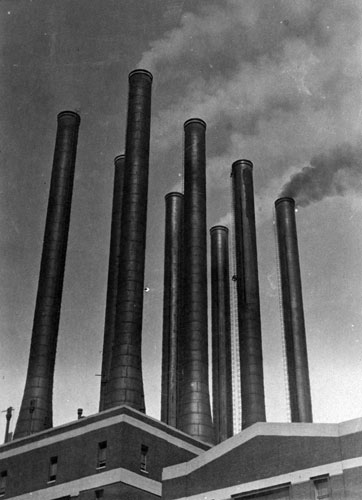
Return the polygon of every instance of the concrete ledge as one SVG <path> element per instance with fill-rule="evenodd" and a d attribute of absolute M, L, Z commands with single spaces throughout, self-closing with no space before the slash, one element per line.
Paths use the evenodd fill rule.
<path fill-rule="evenodd" d="M 362 419 L 358 419 L 339 424 L 299 423 L 269 423 L 263 422 L 257 423 L 249 427 L 245 430 L 214 447 L 208 451 L 188 462 L 165 468 L 163 471 L 163 480 L 169 480 L 186 475 L 215 460 L 245 443 L 253 438 L 263 436 L 308 437 L 339 437 L 346 434 L 362 431 Z"/>
<path fill-rule="evenodd" d="M 117 468 L 109 471 L 94 475 L 85 477 L 78 480 L 51 486 L 51 487 L 12 497 L 12 500 L 27 500 L 31 497 L 32 500 L 51 500 L 65 496 L 78 496 L 81 491 L 101 488 L 111 484 L 119 483 L 123 483 L 158 496 L 161 497 L 162 487 L 161 483 L 144 477 L 128 470 L 121 468 Z"/>
<path fill-rule="evenodd" d="M 50 429 L 22 438 L 13 441 L 0 446 L 0 460 L 13 456 L 75 437 L 99 429 L 122 423 L 126 423 L 140 429 L 144 430 L 194 454 L 198 455 L 209 449 L 210 446 L 180 431 L 127 406 L 122 406 L 108 410 Z"/>

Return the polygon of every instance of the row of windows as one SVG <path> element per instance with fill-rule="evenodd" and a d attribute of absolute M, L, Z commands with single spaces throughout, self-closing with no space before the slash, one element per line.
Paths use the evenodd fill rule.
<path fill-rule="evenodd" d="M 281 485 L 271 489 L 250 493 L 233 495 L 232 498 L 236 500 L 242 499 L 247 500 L 290 500 L 290 485 Z M 311 478 L 314 495 L 314 500 L 323 500 L 332 498 L 329 480 L 329 474 L 317 477 Z M 107 463 L 107 441 L 98 442 L 97 469 L 105 468 Z M 55 482 L 57 477 L 58 465 L 58 456 L 53 456 L 49 459 L 48 482 Z M 140 467 L 140 471 L 147 472 L 147 462 L 148 446 L 141 445 Z M 0 474 L 0 496 L 5 495 L 8 475 L 7 470 L 3 470 Z M 95 493 L 95 499 L 99 499 L 103 498 L 103 490 L 97 490 Z"/>
<path fill-rule="evenodd" d="M 240 500 L 290 500 L 290 484 L 286 485 L 282 485 L 264 490 L 260 490 L 257 492 L 233 495 L 231 499 Z M 331 490 L 329 482 L 329 475 L 324 475 L 318 477 L 312 478 L 313 500 L 332 499 Z"/>
<path fill-rule="evenodd" d="M 106 467 L 107 461 L 107 441 L 103 441 L 98 443 L 97 468 L 97 469 L 101 469 Z M 49 477 L 48 482 L 56 480 L 57 471 L 58 457 L 50 457 L 49 472 Z M 141 445 L 140 467 L 140 471 L 147 472 L 147 461 L 148 447 L 144 445 Z"/>
<path fill-rule="evenodd" d="M 107 456 L 107 441 L 103 441 L 98 444 L 98 449 L 97 468 L 103 468 L 106 466 Z M 148 447 L 144 445 L 141 445 L 140 469 L 141 471 L 146 472 L 147 472 L 147 461 Z"/>
<path fill-rule="evenodd" d="M 98 490 L 94 491 L 94 497 L 93 495 L 94 500 L 101 499 L 105 498 L 104 497 L 104 490 L 102 489 L 100 490 Z M 56 500 L 70 500 L 75 497 L 68 495 L 67 496 L 63 496 L 59 498 L 53 499 Z"/>
<path fill-rule="evenodd" d="M 103 441 L 98 443 L 97 465 L 97 469 L 102 469 L 106 467 L 107 461 L 107 441 Z M 55 482 L 57 478 L 58 466 L 58 456 L 53 456 L 49 458 L 48 477 L 48 482 Z M 146 473 L 147 473 L 147 461 L 148 447 L 144 445 L 141 445 L 140 464 L 140 471 Z M 5 493 L 8 475 L 6 469 L 0 473 L 0 496 L 4 495 Z M 103 490 L 99 490 L 95 492 L 95 498 L 103 498 Z"/>
<path fill-rule="evenodd" d="M 98 490 L 94 491 L 94 497 L 93 495 L 94 500 L 101 499 L 105 498 L 104 497 L 104 490 L 102 489 L 100 490 Z M 56 500 L 69 500 L 74 499 L 74 497 L 70 495 L 66 495 L 68 496 L 63 496 L 59 498 L 53 499 Z"/>

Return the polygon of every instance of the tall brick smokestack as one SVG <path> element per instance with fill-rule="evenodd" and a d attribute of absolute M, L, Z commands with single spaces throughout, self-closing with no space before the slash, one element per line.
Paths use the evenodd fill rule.
<path fill-rule="evenodd" d="M 293 199 L 285 197 L 278 199 L 275 203 L 278 244 L 278 249 L 280 268 L 284 331 L 287 362 L 289 391 L 292 422 L 312 422 L 312 410 L 305 328 L 300 268 L 295 213 L 295 203 Z"/>
<path fill-rule="evenodd" d="M 145 252 L 148 185 L 151 97 L 152 75 L 148 71 L 139 69 L 131 72 L 129 76 L 129 91 L 125 159 L 124 188 L 122 207 L 121 228 L 121 237 L 115 333 L 113 344 L 111 367 L 105 408 L 110 408 L 121 404 L 128 405 L 140 411 L 145 411 L 141 358 L 142 321 L 143 309 Z"/>
<path fill-rule="evenodd" d="M 178 392 L 178 344 L 180 340 L 180 334 L 182 307 L 182 248 L 183 226 L 183 194 L 176 192 L 166 194 L 165 201 L 166 214 L 165 227 L 164 293 L 163 302 L 163 332 L 162 365 L 161 410 L 161 420 L 171 426 L 176 427 Z"/>
<path fill-rule="evenodd" d="M 207 275 L 206 227 L 206 176 L 205 135 L 206 125 L 203 120 L 196 118 L 185 121 L 184 200 L 184 311 L 183 313 L 181 361 L 180 365 L 182 378 L 180 390 L 180 398 L 177 422 L 178 428 L 192 436 L 211 443 L 213 439 L 213 429 L 211 417 L 208 381 L 208 342 Z"/>
<path fill-rule="evenodd" d="M 49 197 L 41 263 L 33 326 L 28 370 L 23 398 L 13 438 L 19 438 L 52 427 L 52 410 L 53 382 L 64 273 L 69 227 L 76 152 L 80 119 L 79 115 L 71 111 L 64 111 L 58 115 L 58 123 Z"/>
<path fill-rule="evenodd" d="M 215 435 L 215 442 L 218 443 L 225 440 L 233 435 L 232 379 L 230 304 L 229 248 L 228 241 L 228 229 L 224 226 L 215 226 L 210 229 L 211 241 L 211 257 L 212 323 L 212 347 L 213 397 L 213 412 Z"/>
<path fill-rule="evenodd" d="M 247 160 L 237 160 L 232 166 L 233 195 L 234 201 L 235 231 L 237 283 L 239 334 L 241 382 L 242 414 L 242 425 L 243 429 L 257 422 L 265 421 L 265 408 L 262 350 L 259 291 L 255 219 L 253 181 L 253 164 Z"/>
<path fill-rule="evenodd" d="M 125 155 L 123 154 L 116 157 L 114 161 L 115 170 L 114 177 L 112 216 L 109 260 L 105 321 L 103 349 L 100 400 L 99 411 L 105 410 L 105 403 L 111 366 L 112 349 L 115 331 L 117 295 L 118 287 L 119 263 L 121 240 L 121 223 L 122 209 L 123 189 L 125 165 Z"/>

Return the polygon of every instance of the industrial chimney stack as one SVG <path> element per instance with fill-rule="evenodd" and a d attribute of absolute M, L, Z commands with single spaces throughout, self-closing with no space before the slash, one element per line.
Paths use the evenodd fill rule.
<path fill-rule="evenodd" d="M 210 229 L 211 243 L 211 280 L 212 302 L 212 356 L 213 364 L 213 414 L 216 444 L 232 436 L 233 432 L 232 378 L 231 339 L 230 306 L 229 248 L 228 241 L 228 229 L 224 226 L 215 226 Z"/>
<path fill-rule="evenodd" d="M 280 270 L 284 331 L 287 362 L 289 392 L 292 422 L 312 422 L 312 411 L 309 376 L 307 351 L 301 281 L 297 236 L 295 216 L 295 203 L 293 199 L 285 197 L 277 200 L 275 204 Z"/>
<path fill-rule="evenodd" d="M 164 263 L 164 286 L 163 309 L 162 366 L 161 403 L 161 420 L 171 426 L 177 427 L 177 407 L 179 384 L 178 354 L 179 349 L 182 307 L 182 244 L 183 230 L 183 194 L 176 192 L 166 194 L 165 201 L 165 240 Z"/>
<path fill-rule="evenodd" d="M 52 427 L 52 404 L 54 371 L 62 294 L 64 273 L 69 226 L 79 124 L 81 119 L 77 113 L 70 111 L 64 111 L 58 115 L 58 124 L 48 205 L 45 231 L 32 335 L 28 369 L 24 393 L 17 423 L 14 434 L 14 438 L 20 438 L 39 431 Z"/>
<path fill-rule="evenodd" d="M 185 122 L 184 127 L 185 132 L 184 187 L 184 293 L 182 335 L 180 344 L 182 348 L 180 355 L 181 382 L 177 424 L 178 428 L 192 436 L 209 443 L 213 442 L 213 429 L 211 416 L 208 380 L 208 331 L 207 268 L 206 231 L 206 165 L 205 136 L 206 124 L 202 119 L 194 118 Z"/>
<path fill-rule="evenodd" d="M 237 282 L 240 359 L 242 411 L 242 425 L 243 429 L 257 422 L 265 421 L 265 409 L 263 369 L 261 327 L 257 256 L 253 182 L 253 164 L 248 160 L 237 160 L 232 166 L 233 195 L 235 226 L 235 235 Z"/>
<path fill-rule="evenodd" d="M 141 411 L 145 411 L 141 358 L 142 323 L 143 307 L 145 252 L 148 181 L 152 75 L 148 71 L 139 69 L 132 71 L 129 75 L 129 91 L 125 159 L 124 188 L 122 205 L 120 253 L 115 331 L 113 343 L 111 366 L 105 409 L 124 404 Z"/>
<path fill-rule="evenodd" d="M 101 381 L 100 402 L 99 411 L 105 410 L 105 403 L 111 367 L 112 350 L 115 332 L 116 309 L 117 299 L 121 234 L 121 225 L 122 207 L 125 161 L 125 155 L 123 154 L 116 157 L 114 161 L 114 180 L 110 247 L 107 291 L 105 321 L 103 350 L 102 355 L 102 366 Z"/>

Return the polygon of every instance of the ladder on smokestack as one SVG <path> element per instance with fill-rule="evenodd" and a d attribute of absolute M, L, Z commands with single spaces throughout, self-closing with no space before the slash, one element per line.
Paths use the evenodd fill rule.
<path fill-rule="evenodd" d="M 237 281 L 235 236 L 235 207 L 233 190 L 232 185 L 232 180 L 230 180 L 231 200 L 230 223 L 230 239 L 229 250 L 230 272 L 230 281 L 231 335 L 232 369 L 233 412 L 233 427 L 234 435 L 241 432 L 242 422 L 242 412 L 240 370 L 239 341 L 238 312 L 237 289 Z"/>

